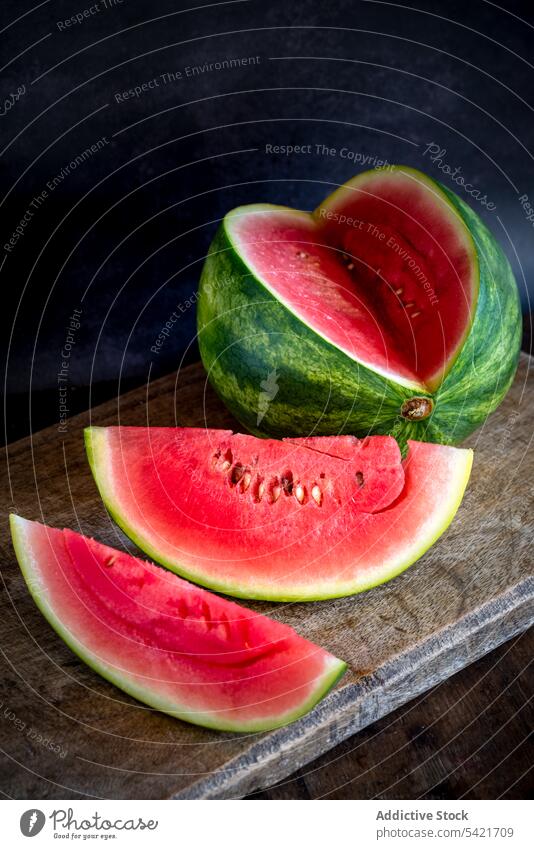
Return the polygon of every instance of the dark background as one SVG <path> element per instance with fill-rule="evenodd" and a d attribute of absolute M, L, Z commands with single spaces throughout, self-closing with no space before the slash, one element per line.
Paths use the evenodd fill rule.
<path fill-rule="evenodd" d="M 518 200 L 526 192 L 534 204 L 534 94 L 534 13 L 531 3 L 511 2 L 503 10 L 488 2 L 419 2 L 420 9 L 372 0 L 291 3 L 248 0 L 215 4 L 103 0 L 82 23 L 59 29 L 57 23 L 96 5 L 88 0 L 35 2 L 2 2 L 0 104 L 24 85 L 25 91 L 0 120 L 1 157 L 2 245 L 6 243 L 31 203 L 73 158 L 105 136 L 104 147 L 66 175 L 39 205 L 12 252 L 0 251 L 6 369 L 6 434 L 9 441 L 58 420 L 57 378 L 68 319 L 74 308 L 82 311 L 69 365 L 68 406 L 73 413 L 197 357 L 194 307 L 185 310 L 159 354 L 149 351 L 170 313 L 196 291 L 202 261 L 220 217 L 242 202 L 269 201 L 309 209 L 364 166 L 339 155 L 343 147 L 357 155 L 414 165 L 455 187 L 424 151 L 431 142 L 446 150 L 442 160 L 461 173 L 497 207 L 490 213 L 478 201 L 471 202 L 503 244 L 516 272 L 525 311 L 534 286 L 533 229 Z M 257 55 L 258 64 L 186 76 L 185 67 Z M 265 144 L 312 144 L 311 156 L 266 154 Z M 116 94 L 156 78 L 160 84 L 125 102 L 117 102 Z M 161 74 L 179 71 L 183 78 L 163 85 Z M 337 149 L 337 155 L 316 154 L 315 144 Z"/>

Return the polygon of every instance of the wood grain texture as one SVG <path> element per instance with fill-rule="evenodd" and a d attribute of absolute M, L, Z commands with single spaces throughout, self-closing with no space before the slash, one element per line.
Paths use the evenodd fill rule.
<path fill-rule="evenodd" d="M 308 716 L 283 730 L 253 735 L 222 734 L 191 726 L 143 707 L 102 680 L 73 656 L 41 617 L 23 585 L 4 522 L 1 542 L 3 587 L 0 644 L 2 651 L 0 733 L 3 752 L 0 791 L 21 798 L 98 798 L 238 797 L 278 781 L 361 729 L 437 684 L 529 626 L 534 618 L 534 581 L 532 565 L 534 459 L 531 448 L 534 414 L 532 361 L 523 356 L 514 386 L 501 407 L 467 443 L 476 450 L 472 480 L 462 507 L 449 531 L 420 562 L 391 583 L 357 597 L 310 604 L 249 604 L 256 609 L 282 619 L 350 664 L 342 684 Z M 85 459 L 81 429 L 86 424 L 190 425 L 233 426 L 233 421 L 207 385 L 201 366 L 194 366 L 70 420 L 66 434 L 52 428 L 8 446 L 5 509 L 58 526 L 72 527 L 110 544 L 136 550 L 109 519 L 99 499 Z"/>
<path fill-rule="evenodd" d="M 358 799 L 526 799 L 534 796 L 534 704 L 532 697 L 534 678 L 534 629 L 530 629 L 491 652 L 434 688 L 362 730 L 276 785 L 247 797 L 264 800 Z"/>

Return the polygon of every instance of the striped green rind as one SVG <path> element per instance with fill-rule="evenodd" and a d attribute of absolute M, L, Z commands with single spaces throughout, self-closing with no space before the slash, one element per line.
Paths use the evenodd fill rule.
<path fill-rule="evenodd" d="M 198 328 L 200 352 L 212 385 L 239 421 L 253 434 L 279 437 L 287 435 L 349 433 L 358 435 L 391 433 L 403 446 L 408 438 L 455 445 L 480 425 L 502 400 L 513 379 L 520 349 L 521 317 L 517 288 L 507 257 L 482 221 L 461 199 L 440 184 L 423 177 L 446 195 L 451 206 L 469 231 L 476 247 L 480 280 L 478 300 L 470 332 L 447 377 L 434 393 L 416 391 L 380 374 L 348 356 L 308 326 L 285 305 L 248 268 L 232 240 L 229 221 L 242 210 L 236 210 L 225 217 L 213 241 L 201 276 L 198 309 Z M 416 423 L 401 417 L 402 402 L 418 394 L 431 397 L 435 406 L 430 418 Z M 265 397 L 261 384 L 274 374 L 278 390 Z M 255 208 L 259 214 L 278 208 L 262 205 Z"/>
<path fill-rule="evenodd" d="M 449 442 L 457 443 L 482 424 L 490 413 L 501 403 L 514 378 L 520 352 L 522 328 L 519 294 L 510 264 L 499 244 L 475 212 L 455 194 L 442 186 L 443 190 L 469 229 L 477 250 L 480 279 L 478 302 L 471 331 L 456 362 L 435 395 L 436 406 L 432 425 L 443 433 Z"/>

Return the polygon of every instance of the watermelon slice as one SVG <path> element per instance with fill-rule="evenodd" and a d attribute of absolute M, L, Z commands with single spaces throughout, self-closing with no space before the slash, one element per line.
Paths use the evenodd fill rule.
<path fill-rule="evenodd" d="M 224 431 L 180 428 L 98 427 L 86 430 L 86 445 L 94 476 L 106 506 L 121 528 L 151 557 L 193 581 L 234 596 L 273 600 L 315 600 L 358 593 L 392 578 L 417 560 L 448 527 L 460 503 L 471 471 L 472 451 L 433 444 L 411 442 L 404 462 L 395 439 L 383 435 L 359 440 L 351 436 L 272 440 Z"/>
<path fill-rule="evenodd" d="M 12 537 L 21 570 L 38 607 L 58 634 L 88 665 L 124 691 L 152 707 L 192 723 L 218 729 L 250 732 L 270 729 L 291 722 L 310 710 L 334 685 L 347 668 L 345 663 L 297 634 L 287 626 L 193 586 L 162 569 L 69 530 L 58 530 L 11 514 Z"/>

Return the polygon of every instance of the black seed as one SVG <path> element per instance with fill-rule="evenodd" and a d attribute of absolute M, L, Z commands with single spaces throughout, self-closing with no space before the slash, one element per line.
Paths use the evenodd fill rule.
<path fill-rule="evenodd" d="M 285 494 L 287 495 L 291 495 L 293 490 L 293 476 L 291 471 L 287 471 L 281 478 L 281 485 Z"/>
<path fill-rule="evenodd" d="M 230 475 L 230 483 L 235 486 L 241 479 L 245 471 L 245 467 L 240 464 L 236 464 L 233 468 Z"/>
<path fill-rule="evenodd" d="M 365 482 L 364 479 L 363 473 L 361 471 L 357 471 L 359 472 L 356 472 L 355 477 L 359 487 L 361 488 L 363 487 Z"/>

